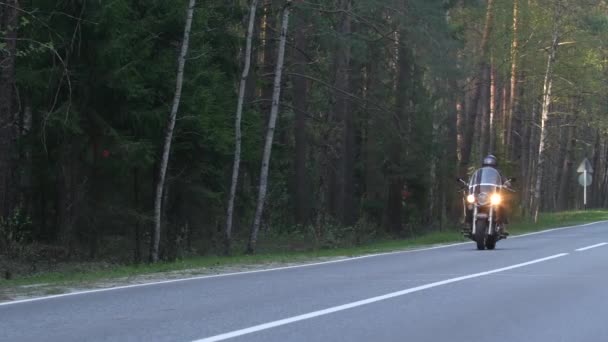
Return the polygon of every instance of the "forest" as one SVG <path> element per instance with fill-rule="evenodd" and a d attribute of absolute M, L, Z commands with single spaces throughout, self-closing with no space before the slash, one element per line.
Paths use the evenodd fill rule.
<path fill-rule="evenodd" d="M 608 2 L 601 0 L 0 0 L 0 259 L 53 258 L 71 260 L 104 260 L 123 263 L 157 262 L 187 257 L 263 251 L 279 244 L 297 248 L 329 248 L 346 244 L 362 244 L 381 237 L 406 238 L 435 231 L 459 229 L 464 204 L 455 179 L 469 175 L 489 152 L 497 156 L 504 175 L 517 178 L 515 195 L 510 200 L 513 216 L 534 219 L 540 213 L 582 208 L 582 188 L 577 182 L 577 166 L 587 157 L 594 170 L 587 207 L 603 208 L 608 202 L 608 116 Z"/>

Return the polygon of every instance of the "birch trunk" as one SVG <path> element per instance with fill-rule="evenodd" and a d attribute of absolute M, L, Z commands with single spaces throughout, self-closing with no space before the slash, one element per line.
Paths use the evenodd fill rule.
<path fill-rule="evenodd" d="M 494 66 L 494 62 L 492 61 L 490 69 L 490 107 L 489 130 L 489 152 L 495 154 L 495 132 L 496 110 L 497 87 L 496 84 L 496 70 Z"/>
<path fill-rule="evenodd" d="M 246 48 L 244 58 L 244 67 L 241 75 L 238 99 L 235 121 L 235 151 L 232 177 L 227 214 L 227 219 L 225 231 L 225 253 L 230 255 L 232 236 L 232 231 L 234 204 L 238 182 L 239 171 L 241 158 L 241 140 L 242 136 L 241 129 L 242 114 L 247 82 L 251 64 L 252 46 L 252 40 L 254 29 L 255 19 L 258 2 L 258 0 L 252 0 L 250 7 L 248 27 L 246 42 Z"/>
<path fill-rule="evenodd" d="M 548 134 L 547 125 L 548 118 L 552 97 L 553 70 L 559 43 L 559 20 L 561 13 L 561 4 L 558 2 L 555 9 L 554 26 L 552 36 L 552 44 L 549 51 L 545 76 L 544 78 L 543 97 L 541 116 L 541 121 L 540 142 L 538 152 L 538 156 L 536 182 L 534 190 L 534 205 L 533 209 L 535 222 L 537 222 L 539 213 L 541 206 L 541 194 L 545 163 L 546 146 Z"/>
<path fill-rule="evenodd" d="M 154 212 L 154 227 L 152 237 L 150 255 L 150 262 L 158 262 L 161 227 L 161 218 L 163 194 L 171 146 L 176 119 L 177 114 L 181 100 L 184 71 L 186 56 L 188 51 L 190 34 L 192 23 L 194 8 L 197 0 L 190 0 L 187 12 L 187 16 L 181 50 L 178 60 L 178 67 L 175 93 L 172 108 L 169 116 L 165 133 L 155 193 Z"/>
<path fill-rule="evenodd" d="M 516 110 L 518 97 L 517 94 L 517 87 L 518 81 L 517 77 L 518 69 L 518 30 L 519 0 L 514 0 L 513 7 L 513 35 L 511 49 L 511 71 L 510 90 L 510 94 L 507 117 L 506 118 L 505 144 L 508 158 L 512 154 L 511 148 L 512 126 L 513 114 Z"/>
<path fill-rule="evenodd" d="M 525 191 L 525 197 L 527 214 L 533 214 L 533 195 L 534 197 L 533 189 L 536 178 L 534 171 L 536 165 L 539 141 L 539 126 L 540 126 L 537 113 L 538 113 L 538 106 L 534 103 L 531 113 L 531 120 L 528 128 L 529 134 L 527 156 L 527 164 L 524 165 L 526 169 L 525 170 L 527 176 L 525 179 L 526 184 Z"/>
<path fill-rule="evenodd" d="M 257 242 L 257 238 L 259 230 L 266 197 L 269 165 L 275 129 L 279 107 L 281 91 L 281 83 L 284 60 L 286 40 L 291 6 L 291 0 L 288 0 L 284 6 L 282 22 L 277 62 L 275 70 L 274 86 L 272 104 L 267 133 L 264 150 L 260 178 L 260 183 L 256 211 L 249 241 L 247 249 L 247 253 L 251 254 L 255 252 Z"/>

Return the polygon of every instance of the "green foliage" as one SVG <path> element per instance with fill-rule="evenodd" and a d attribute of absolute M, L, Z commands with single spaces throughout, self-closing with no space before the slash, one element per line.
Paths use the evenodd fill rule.
<path fill-rule="evenodd" d="M 26 244 L 30 243 L 32 238 L 31 233 L 31 220 L 21 207 L 17 207 L 7 219 L 0 218 L 0 251 L 0 257 L 4 256 L 11 260 L 21 255 L 20 251 Z"/>
<path fill-rule="evenodd" d="M 108 232 L 130 235 L 133 224 L 148 224 L 145 218 L 151 210 L 151 193 L 162 132 L 175 90 L 176 56 L 182 35 L 186 1 L 120 1 L 87 3 L 35 1 L 27 4 L 20 33 L 25 39 L 19 43 L 17 80 L 23 103 L 33 109 L 33 126 L 23 141 L 25 151 L 31 151 L 33 182 L 27 192 L 44 194 L 45 202 L 35 202 L 33 222 L 37 239 L 56 240 L 74 224 L 74 231 L 89 232 L 79 227 L 91 226 L 101 234 Z M 223 205 L 224 177 L 229 165 L 233 137 L 231 114 L 235 105 L 234 84 L 236 77 L 238 40 L 233 31 L 240 18 L 240 10 L 224 5 L 206 8 L 196 12 L 189 57 L 171 164 L 169 183 L 175 182 L 176 193 L 170 192 L 170 201 L 190 202 L 202 209 L 206 215 L 218 215 Z M 191 217 L 201 211 L 190 207 Z M 82 234 L 82 241 L 97 238 Z M 54 222 L 56 227 L 42 229 Z"/>
<path fill-rule="evenodd" d="M 265 225 L 271 243 L 279 244 L 281 234 L 298 234 L 314 241 L 317 247 L 339 247 L 352 242 L 363 243 L 385 234 L 390 215 L 398 216 L 404 234 L 419 233 L 439 222 L 455 218 L 452 179 L 456 169 L 456 146 L 447 132 L 456 125 L 454 103 L 467 97 L 481 61 L 479 45 L 486 15 L 484 1 L 413 0 L 397 2 L 385 0 L 354 1 L 347 14 L 336 8 L 337 1 L 317 0 L 294 3 L 298 26 L 291 25 L 279 123 L 273 153 Z M 85 2 L 32 0 L 24 3 L 20 21 L 16 71 L 20 124 L 25 127 L 25 109 L 31 110 L 31 126 L 20 135 L 20 190 L 26 202 L 23 209 L 27 224 L 5 223 L 11 230 L 28 232 L 33 240 L 66 245 L 79 256 L 103 255 L 106 241 L 120 241 L 117 260 L 144 260 L 161 140 L 175 90 L 176 60 L 182 39 L 186 0 L 125 0 Z M 196 9 L 179 113 L 172 147 L 165 202 L 163 244 L 167 250 L 182 243 L 200 254 L 217 251 L 225 218 L 225 205 L 233 158 L 236 91 L 240 77 L 247 10 L 245 2 L 205 1 Z M 606 131 L 606 47 L 603 39 L 608 29 L 605 10 L 598 6 L 567 1 L 569 12 L 563 15 L 563 41 L 574 43 L 561 46 L 554 85 L 556 116 L 568 118 L 572 107 L 588 127 Z M 274 4 L 268 16 L 258 15 L 252 70 L 243 119 L 243 145 L 241 179 L 236 202 L 235 245 L 240 246 L 247 235 L 255 205 L 260 163 L 270 100 L 262 98 L 271 87 L 274 54 L 273 37 L 280 9 Z M 520 1 L 520 115 L 538 111 L 552 21 L 549 1 Z M 297 53 L 305 56 L 307 100 L 305 109 L 307 204 L 312 209 L 306 223 L 295 225 L 295 144 L 294 73 Z M 340 97 L 345 96 L 354 127 L 352 199 L 355 220 L 346 225 L 330 209 L 336 186 L 330 177 L 344 156 L 344 120 L 333 112 Z M 495 1 L 494 22 L 489 48 L 500 86 L 506 88 L 511 73 L 512 1 Z M 348 59 L 348 88 L 336 89 L 338 57 Z M 306 31 L 305 51 L 293 49 L 296 30 Z M 411 195 L 407 200 L 388 196 L 404 184 Z M 516 175 L 519 160 L 505 161 L 505 172 Z M 352 32 L 342 32 L 341 22 L 349 18 Z M 184 226 L 190 229 L 182 241 Z M 389 212 L 399 200 L 396 213 Z M 3 54 L 7 43 L 0 42 Z M 503 161 L 508 154 L 498 152 Z"/>

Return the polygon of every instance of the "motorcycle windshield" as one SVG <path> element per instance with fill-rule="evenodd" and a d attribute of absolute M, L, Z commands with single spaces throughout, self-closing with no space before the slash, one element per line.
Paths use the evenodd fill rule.
<path fill-rule="evenodd" d="M 471 177 L 469 185 L 469 193 L 474 195 L 487 194 L 491 194 L 499 191 L 502 186 L 502 178 L 500 174 L 496 169 L 488 167 L 483 167 L 485 168 L 478 169 Z"/>

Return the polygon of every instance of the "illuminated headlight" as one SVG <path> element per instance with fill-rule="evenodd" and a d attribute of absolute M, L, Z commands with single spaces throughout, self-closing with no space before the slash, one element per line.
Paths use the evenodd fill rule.
<path fill-rule="evenodd" d="M 472 204 L 473 203 L 475 202 L 475 196 L 473 195 L 468 195 L 467 198 L 467 202 Z"/>
<path fill-rule="evenodd" d="M 499 205 L 501 203 L 502 199 L 500 194 L 493 194 L 491 197 L 491 204 L 494 205 Z"/>

